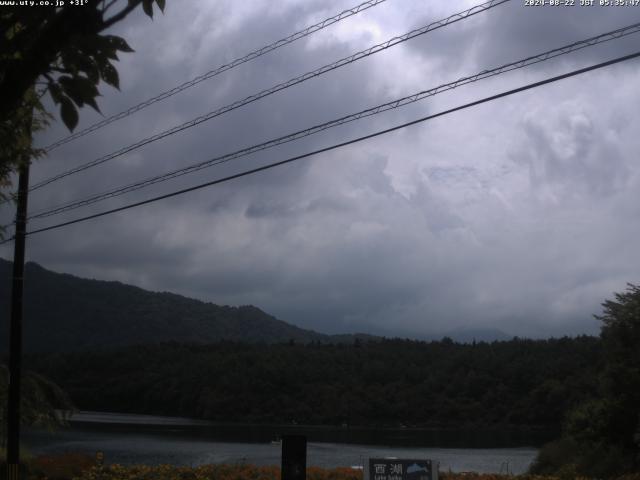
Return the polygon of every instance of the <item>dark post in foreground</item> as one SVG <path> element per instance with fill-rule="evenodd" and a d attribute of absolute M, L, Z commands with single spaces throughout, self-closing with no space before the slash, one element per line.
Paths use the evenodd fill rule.
<path fill-rule="evenodd" d="M 282 439 L 281 477 L 281 480 L 306 480 L 306 437 L 301 435 L 284 435 Z"/>
<path fill-rule="evenodd" d="M 27 204 L 29 177 L 29 159 L 25 159 L 25 163 L 19 168 L 19 175 L 14 250 L 11 308 L 8 393 L 7 414 L 7 480 L 19 480 L 21 471 L 19 463 L 20 455 L 20 409 L 22 338 L 23 290 Z"/>

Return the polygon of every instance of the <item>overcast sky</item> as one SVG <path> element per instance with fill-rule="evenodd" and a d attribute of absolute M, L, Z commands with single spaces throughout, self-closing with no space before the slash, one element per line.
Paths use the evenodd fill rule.
<path fill-rule="evenodd" d="M 253 304 L 287 322 L 326 333 L 363 332 L 405 336 L 440 334 L 460 328 L 497 328 L 511 335 L 538 337 L 597 332 L 601 302 L 640 279 L 640 209 L 639 60 L 634 60 L 470 109 L 268 171 L 128 211 L 29 237 L 26 256 L 50 269 L 98 279 L 118 280 L 156 291 L 169 291 L 220 304 Z M 32 212 L 229 152 L 494 67 L 640 21 L 640 7 L 526 7 L 523 0 L 513 1 L 311 80 L 32 193 L 29 203 Z M 173 1 L 151 21 L 140 12 L 127 18 L 114 32 L 125 37 L 136 52 L 120 56 L 121 92 L 102 85 L 99 103 L 105 116 L 112 114 L 356 4 L 357 0 Z M 355 52 L 475 5 L 465 1 L 389 0 L 347 20 L 223 74 L 90 135 L 59 148 L 32 166 L 33 183 Z M 509 89 L 639 50 L 640 33 L 469 85 L 405 107 L 238 160 L 60 216 L 32 222 L 32 229 L 139 200 L 350 139 Z M 56 123 L 36 138 L 44 146 L 69 133 Z M 83 109 L 79 129 L 101 119 L 99 114 Z M 0 220 L 11 221 L 13 213 L 5 206 L 0 209 Z M 0 257 L 11 259 L 12 247 L 0 246 Z"/>

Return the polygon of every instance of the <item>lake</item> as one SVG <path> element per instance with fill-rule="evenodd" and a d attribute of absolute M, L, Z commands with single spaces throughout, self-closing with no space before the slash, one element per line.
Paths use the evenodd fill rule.
<path fill-rule="evenodd" d="M 72 418 L 71 426 L 53 433 L 30 429 L 24 431 L 24 444 L 32 454 L 45 454 L 71 452 L 83 452 L 94 456 L 97 451 L 104 452 L 106 463 L 197 465 L 216 463 L 267 465 L 280 465 L 281 446 L 276 440 L 281 434 L 304 434 L 308 437 L 307 466 L 330 467 L 363 465 L 371 457 L 425 458 L 440 462 L 441 471 L 471 471 L 483 473 L 524 473 L 535 457 L 538 448 L 524 444 L 513 446 L 513 441 L 526 442 L 526 432 L 518 431 L 444 430 L 349 428 L 265 425 L 222 425 L 199 420 L 141 415 L 129 415 L 93 412 L 80 412 Z M 538 440 L 534 434 L 532 446 Z"/>

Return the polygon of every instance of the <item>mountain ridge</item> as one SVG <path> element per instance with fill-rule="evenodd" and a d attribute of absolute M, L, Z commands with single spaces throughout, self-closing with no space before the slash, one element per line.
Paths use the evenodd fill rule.
<path fill-rule="evenodd" d="M 24 338 L 26 352 L 71 351 L 120 347 L 141 344 L 154 344 L 171 341 L 190 343 L 213 343 L 221 341 L 276 343 L 293 341 L 300 343 L 341 343 L 374 337 L 363 334 L 331 336 L 286 323 L 252 305 L 236 306 L 222 306 L 169 292 L 154 292 L 120 282 L 81 278 L 70 274 L 53 272 L 34 262 L 28 262 L 25 266 Z M 0 306 L 8 319 L 12 262 L 0 258 Z M 0 328 L 0 337 L 7 338 L 8 332 L 7 321 Z M 6 350 L 7 341 L 0 343 L 0 351 Z"/>
<path fill-rule="evenodd" d="M 299 327 L 281 320 L 253 305 L 231 306 L 217 304 L 166 291 L 152 291 L 118 281 L 84 278 L 71 274 L 52 271 L 34 262 L 26 262 L 25 267 L 25 316 L 24 327 L 25 349 L 26 353 L 72 351 L 174 342 L 203 344 L 224 341 L 256 343 L 276 343 L 289 342 L 352 343 L 358 341 L 379 341 L 386 336 L 361 333 L 326 334 Z M 389 338 L 407 337 L 416 340 L 434 341 L 446 337 L 460 343 L 471 343 L 475 341 L 503 341 L 512 337 L 496 329 L 460 328 L 454 330 L 426 335 L 389 334 Z M 0 312 L 8 319 L 10 301 L 12 262 L 0 258 Z M 8 324 L 0 321 L 0 352 L 7 351 Z"/>

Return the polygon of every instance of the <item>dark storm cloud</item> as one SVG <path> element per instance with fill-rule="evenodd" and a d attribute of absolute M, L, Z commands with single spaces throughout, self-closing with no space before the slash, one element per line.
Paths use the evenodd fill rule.
<path fill-rule="evenodd" d="M 533 54 L 594 36 L 629 25 L 637 21 L 637 13 L 633 9 L 602 7 L 595 5 L 591 7 L 562 7 L 548 9 L 522 6 L 522 2 L 513 2 L 502 9 L 496 9 L 495 15 L 487 15 L 477 50 L 479 58 L 491 64 L 506 60 L 519 58 L 524 53 L 529 52 Z M 583 56 L 587 59 L 593 61 L 601 60 L 620 53 L 628 43 L 637 44 L 636 40 L 606 43 L 600 47 L 586 49 Z"/>
<path fill-rule="evenodd" d="M 327 332 L 366 331 L 390 334 L 425 335 L 461 327 L 495 327 L 512 334 L 539 336 L 595 331 L 592 316 L 604 299 L 637 277 L 638 266 L 633 239 L 638 237 L 640 208 L 635 200 L 640 178 L 637 156 L 637 64 L 625 65 L 477 108 L 296 163 L 122 213 L 29 238 L 29 258 L 55 269 L 95 278 L 120 280 L 155 290 L 167 290 L 223 304 L 254 304 L 289 322 Z M 32 194 L 32 211 L 194 163 L 508 62 L 631 23 L 630 10 L 527 8 L 515 1 L 264 99 Z M 55 151 L 33 168 L 35 182 L 384 40 L 471 6 L 469 2 L 406 2 L 390 1 L 300 42 L 235 69 Z M 109 115 L 345 8 L 352 3 L 336 2 L 213 2 L 175 8 L 169 2 L 166 14 L 151 22 L 141 13 L 117 28 L 138 52 L 123 56 L 120 67 L 122 93 L 104 89 L 103 111 Z M 410 107 L 352 124 L 49 220 L 33 222 L 36 227 L 175 190 L 342 141 L 559 72 L 630 51 L 637 38 L 588 49 L 565 61 L 540 65 L 456 90 Z M 55 125 L 38 139 L 44 145 L 65 135 L 63 127 Z M 81 117 L 86 126 L 102 117 L 84 110 Z M 10 219 L 10 211 L 2 209 L 1 218 Z"/>
<path fill-rule="evenodd" d="M 82 175 L 87 180 L 79 186 L 74 185 L 75 193 L 90 194 L 94 184 L 105 184 L 104 174 L 113 164 L 118 164 L 121 175 L 109 173 L 107 184 L 115 186 L 131 179 L 145 178 L 151 173 L 162 172 L 229 152 L 334 118 L 353 111 L 344 105 L 369 106 L 364 98 L 360 103 L 362 80 L 367 76 L 365 68 L 359 65 L 327 74 L 328 88 L 318 95 L 318 80 L 313 80 L 284 92 L 280 92 L 219 118 L 213 119 L 185 132 L 157 142 L 140 150 L 136 150 Z M 322 65 L 316 55 L 310 55 L 302 48 L 288 47 L 288 55 L 282 60 L 273 55 L 237 69 L 233 84 L 225 84 L 223 79 L 223 94 L 207 95 L 207 91 L 218 92 L 217 78 L 180 95 L 178 99 L 171 99 L 160 115 L 153 111 L 160 106 L 153 106 L 143 116 L 134 116 L 118 124 L 107 126 L 108 134 L 94 137 L 93 135 L 55 151 L 47 166 L 34 174 L 35 180 L 49 175 L 63 164 L 78 163 L 95 158 L 132 143 L 140 138 L 179 124 L 251 94 Z M 292 25 L 295 12 L 286 16 L 280 16 L 270 35 L 265 31 L 265 37 L 272 39 Z M 151 76 L 151 85 L 136 85 L 128 96 L 143 99 L 148 93 L 162 90 L 152 81 L 159 76 Z M 312 148 L 320 142 L 312 138 L 304 142 L 305 150 L 285 146 L 278 149 L 277 159 Z M 254 32 L 257 25 L 264 30 L 265 19 L 250 17 L 242 30 Z M 340 45 L 323 54 L 335 60 L 345 54 L 346 47 Z M 278 178 L 287 181 L 287 174 L 297 174 L 301 167 L 284 169 Z M 199 70 L 204 71 L 222 62 L 217 55 L 211 55 L 210 63 Z M 117 111 L 128 103 L 119 96 L 117 105 L 109 110 Z M 183 68 L 177 68 L 176 76 L 188 69 L 188 56 Z M 66 200 L 70 190 L 61 188 L 61 200 Z M 352 127 L 348 125 L 341 129 L 341 135 L 347 135 Z M 272 159 L 272 153 L 252 156 Z M 223 174 L 234 170 L 224 167 L 217 170 Z M 145 70 L 159 69 L 158 64 L 153 64 Z M 90 149 L 93 154 L 88 159 L 85 152 Z M 140 39 L 130 41 L 140 44 Z M 41 203 L 50 203 L 48 198 Z M 118 143 L 114 149 L 114 138 Z"/>
<path fill-rule="evenodd" d="M 538 8 L 524 6 L 524 1 L 513 1 L 477 15 L 469 21 L 457 23 L 451 27 L 417 39 L 406 46 L 418 57 L 429 58 L 429 64 L 439 69 L 430 73 L 436 75 L 439 81 L 449 81 L 518 60 L 564 46 L 636 23 L 639 18 L 634 8 L 616 8 L 595 6 L 589 7 L 560 7 Z M 620 40 L 607 42 L 555 60 L 532 66 L 526 70 L 549 72 L 558 71 L 559 66 L 563 64 L 574 66 L 599 62 L 637 51 L 637 33 Z"/>

